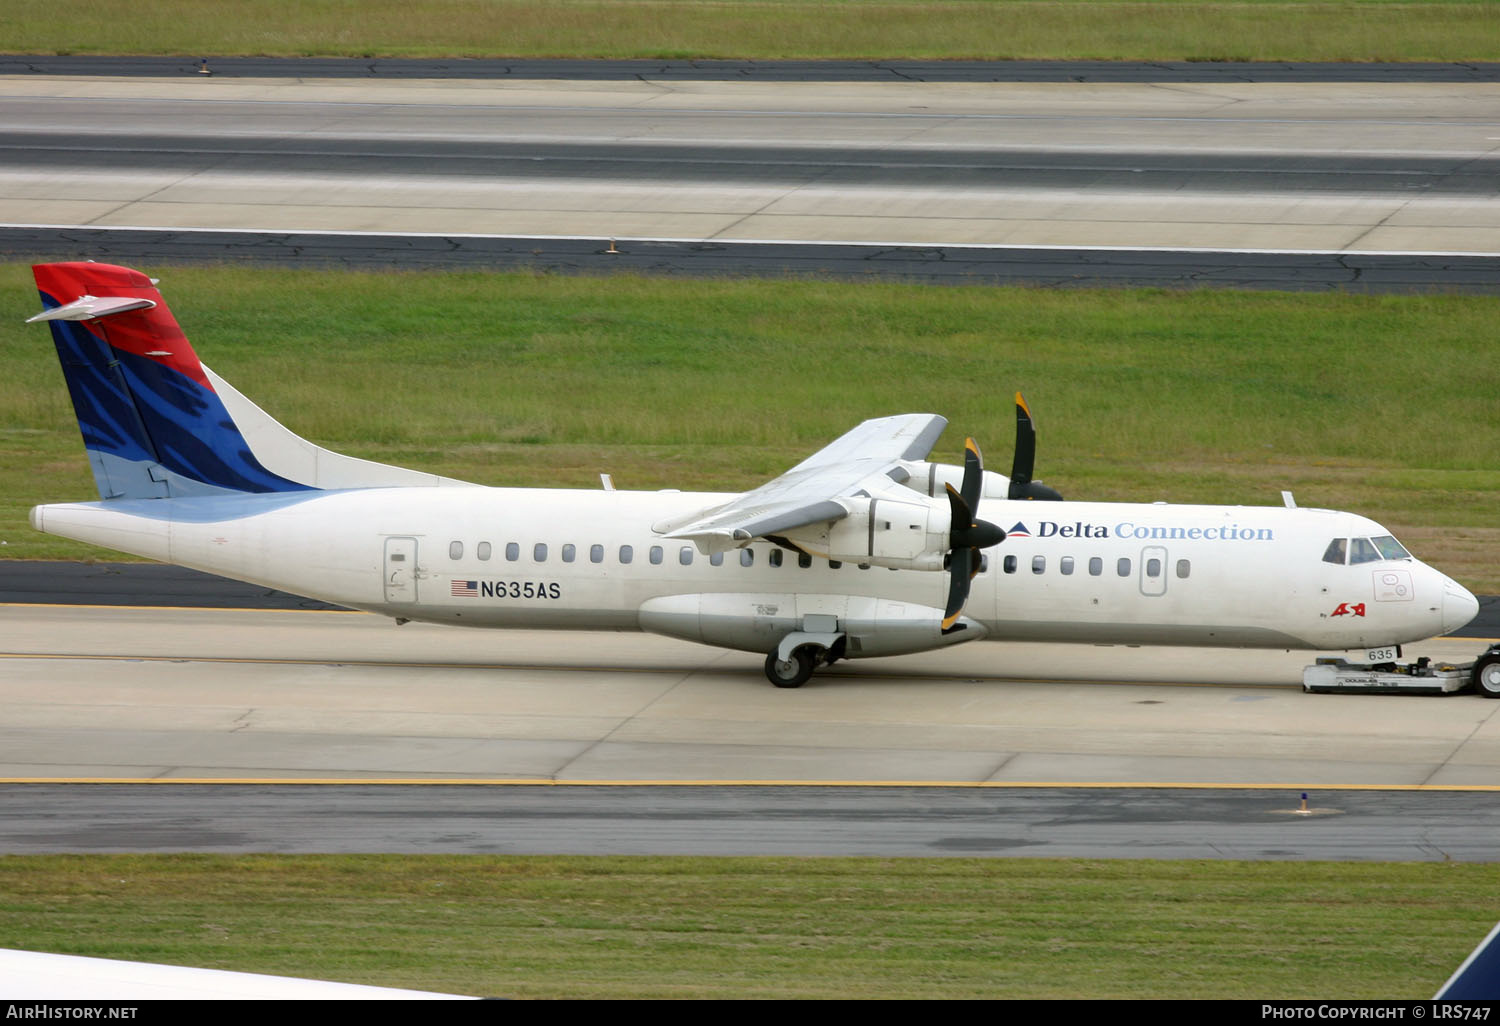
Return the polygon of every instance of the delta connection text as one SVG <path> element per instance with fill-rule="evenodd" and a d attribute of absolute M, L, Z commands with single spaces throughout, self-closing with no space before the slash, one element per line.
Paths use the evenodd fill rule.
<path fill-rule="evenodd" d="M 1018 523 L 1006 533 L 1013 537 L 1046 537 L 1103 539 L 1109 537 L 1146 540 L 1273 541 L 1274 533 L 1271 529 L 1243 527 L 1237 524 L 1187 527 L 1136 524 L 1130 521 L 1117 522 L 1112 528 L 1107 525 L 1078 522 L 1067 524 L 1050 521 L 1039 521 L 1034 532 L 1028 529 L 1024 522 Z"/>

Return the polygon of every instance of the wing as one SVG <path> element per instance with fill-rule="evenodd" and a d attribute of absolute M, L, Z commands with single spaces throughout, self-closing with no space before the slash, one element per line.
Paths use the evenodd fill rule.
<path fill-rule="evenodd" d="M 893 480 L 888 474 L 903 460 L 925 459 L 948 422 L 935 414 L 910 414 L 867 420 L 777 478 L 722 505 L 656 525 L 656 529 L 667 537 L 692 540 L 706 554 L 743 546 L 754 538 L 787 532 L 802 526 L 845 518 L 854 499 L 891 487 Z"/>

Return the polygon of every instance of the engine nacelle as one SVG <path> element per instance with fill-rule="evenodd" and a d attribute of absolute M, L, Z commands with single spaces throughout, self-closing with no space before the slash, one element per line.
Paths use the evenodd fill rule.
<path fill-rule="evenodd" d="M 787 532 L 786 538 L 806 550 L 838 561 L 902 569 L 943 571 L 951 532 L 951 509 L 946 501 L 914 501 L 877 497 L 867 500 L 844 518 L 833 522 Z"/>
<path fill-rule="evenodd" d="M 903 483 L 908 487 L 922 494 L 941 499 L 946 494 L 944 485 L 950 485 L 956 490 L 961 490 L 964 471 L 962 466 L 921 461 L 903 461 L 901 466 L 910 475 Z M 986 469 L 982 475 L 981 498 L 1006 499 L 1009 494 L 1009 478 Z"/>

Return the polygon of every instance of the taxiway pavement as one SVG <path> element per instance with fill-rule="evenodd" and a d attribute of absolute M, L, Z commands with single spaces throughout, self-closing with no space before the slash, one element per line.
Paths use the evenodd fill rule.
<path fill-rule="evenodd" d="M 1307 653 L 977 643 L 920 656 L 839 664 L 796 692 L 773 689 L 762 677 L 759 658 L 646 635 L 476 631 L 391 621 L 359 613 L 9 605 L 0 619 L 0 688 L 6 716 L 0 731 L 0 777 L 31 779 L 495 779 L 561 781 L 793 781 L 1267 784 L 1296 789 L 1328 785 L 1481 786 L 1500 784 L 1500 704 L 1471 696 L 1304 695 L 1298 684 Z M 1406 654 L 1456 660 L 1476 655 L 1476 642 L 1456 640 L 1413 646 Z"/>

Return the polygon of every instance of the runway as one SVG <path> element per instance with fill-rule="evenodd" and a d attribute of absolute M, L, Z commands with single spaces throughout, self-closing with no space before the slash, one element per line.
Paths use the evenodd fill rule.
<path fill-rule="evenodd" d="M 161 254 L 164 260 L 206 255 L 254 260 L 431 266 L 439 262 L 565 270 L 633 269 L 664 273 L 828 273 L 948 281 L 1028 281 L 1044 284 L 1163 282 L 1301 288 L 1488 290 L 1498 278 L 1500 134 L 1496 81 L 896 82 L 663 79 L 413 79 L 177 78 L 16 75 L 0 79 L 0 216 L 10 226 L 0 242 L 12 255 Z"/>

